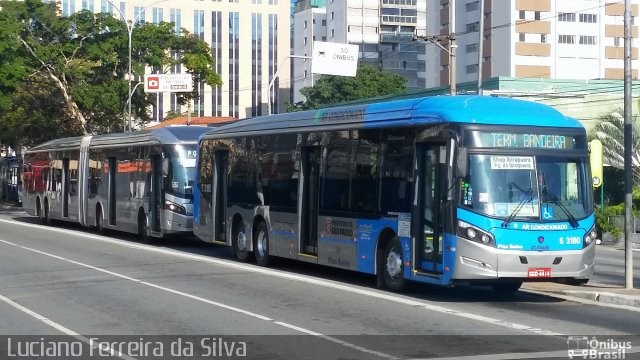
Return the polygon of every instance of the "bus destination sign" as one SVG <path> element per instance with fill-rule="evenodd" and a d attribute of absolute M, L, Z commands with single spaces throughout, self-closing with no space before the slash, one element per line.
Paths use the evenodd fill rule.
<path fill-rule="evenodd" d="M 516 133 L 477 131 L 473 131 L 468 134 L 467 141 L 468 145 L 477 147 L 502 148 L 520 148 L 543 149 L 556 149 L 567 150 L 576 149 L 576 136 L 552 134 Z"/>

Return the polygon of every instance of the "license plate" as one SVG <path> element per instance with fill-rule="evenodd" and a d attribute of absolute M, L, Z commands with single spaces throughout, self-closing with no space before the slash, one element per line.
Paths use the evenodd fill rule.
<path fill-rule="evenodd" d="M 528 271 L 528 278 L 550 278 L 551 276 L 551 268 L 529 268 Z"/>

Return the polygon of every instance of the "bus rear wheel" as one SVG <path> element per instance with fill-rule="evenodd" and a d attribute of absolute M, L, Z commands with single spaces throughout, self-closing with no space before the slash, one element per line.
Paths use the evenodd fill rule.
<path fill-rule="evenodd" d="M 269 247 L 268 229 L 265 222 L 261 221 L 257 226 L 254 232 L 254 236 L 255 242 L 254 247 L 254 251 L 257 264 L 264 267 L 268 266 L 270 262 Z"/>
<path fill-rule="evenodd" d="M 400 241 L 396 236 L 390 241 L 388 242 L 383 253 L 382 261 L 384 285 L 390 290 L 395 291 L 400 291 L 404 289 L 407 281 L 404 277 L 403 268 L 403 262 L 402 249 Z"/>
<path fill-rule="evenodd" d="M 246 262 L 250 260 L 250 254 L 247 248 L 248 243 L 247 238 L 244 227 L 243 221 L 238 221 L 233 228 L 232 239 L 232 243 L 233 251 L 236 257 L 239 261 Z"/>

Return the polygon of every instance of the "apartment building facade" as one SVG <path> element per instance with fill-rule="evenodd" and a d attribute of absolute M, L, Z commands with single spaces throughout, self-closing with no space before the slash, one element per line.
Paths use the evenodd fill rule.
<path fill-rule="evenodd" d="M 290 2 L 286 0 L 219 0 L 186 2 L 174 0 L 159 1 L 147 0 L 62 0 L 60 6 L 63 17 L 84 9 L 96 12 L 108 12 L 119 18 L 157 23 L 162 22 L 173 22 L 177 34 L 183 28 L 207 42 L 211 47 L 216 69 L 222 79 L 222 86 L 213 88 L 203 83 L 196 87 L 201 97 L 192 103 L 192 111 L 197 116 L 226 116 L 238 118 L 267 114 L 268 95 L 268 85 L 278 69 L 278 64 L 290 54 Z M 272 108 L 275 112 L 283 110 L 285 101 L 289 101 L 290 73 L 287 68 L 280 71 L 272 92 Z M 151 109 L 154 120 L 161 120 L 170 111 L 185 113 L 187 106 L 180 106 L 174 94 L 163 93 L 157 96 L 156 103 Z M 174 73 L 182 73 L 182 68 L 170 69 Z"/>
<path fill-rule="evenodd" d="M 456 65 L 457 83 L 477 81 L 479 52 L 482 48 L 482 79 L 497 77 L 569 79 L 623 79 L 623 55 L 624 49 L 623 28 L 624 2 L 611 0 L 484 0 L 484 31 L 483 42 L 479 39 L 480 0 L 458 0 L 455 4 L 455 28 L 457 47 Z M 434 49 L 427 51 L 427 87 L 447 86 L 449 82 L 449 56 Z M 447 36 L 450 32 L 452 0 L 442 0 L 437 2 L 429 2 L 431 19 L 427 25 L 427 32 Z M 638 79 L 638 46 L 635 39 L 632 43 L 632 79 Z M 632 0 L 632 17 L 637 20 L 639 0 Z M 638 25 L 632 25 L 632 38 L 638 38 Z"/>
<path fill-rule="evenodd" d="M 425 89 L 426 84 L 425 65 L 425 44 L 411 40 L 415 33 L 423 36 L 426 32 L 427 16 L 427 0 L 326 0 L 325 10 L 317 9 L 311 10 L 307 7 L 300 5 L 312 1 L 302 0 L 294 16 L 294 51 L 295 55 L 311 54 L 311 45 L 303 46 L 309 32 L 300 23 L 310 18 L 309 11 L 313 12 L 320 19 L 326 20 L 321 26 L 314 29 L 316 40 L 340 43 L 358 44 L 360 48 L 359 63 L 366 63 L 400 75 L 406 78 L 409 90 Z M 301 88 L 312 85 L 311 66 L 309 62 L 299 67 L 297 61 L 294 66 L 294 101 L 300 101 L 304 98 L 298 93 Z"/>

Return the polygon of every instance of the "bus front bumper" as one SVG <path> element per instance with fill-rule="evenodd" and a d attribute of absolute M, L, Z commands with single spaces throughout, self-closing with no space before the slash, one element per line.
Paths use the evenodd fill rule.
<path fill-rule="evenodd" d="M 178 214 L 169 210 L 165 210 L 164 213 L 164 232 L 167 234 L 175 234 L 191 232 L 193 231 L 193 217 L 191 216 Z"/>
<path fill-rule="evenodd" d="M 595 251 L 595 244 L 593 243 L 581 250 L 563 251 L 533 251 L 501 250 L 457 237 L 458 242 L 453 279 L 458 280 L 489 280 L 501 278 L 518 278 L 524 280 L 546 278 L 568 278 L 587 279 L 591 277 L 594 271 Z M 529 273 L 534 270 L 538 270 L 538 275 Z"/>

